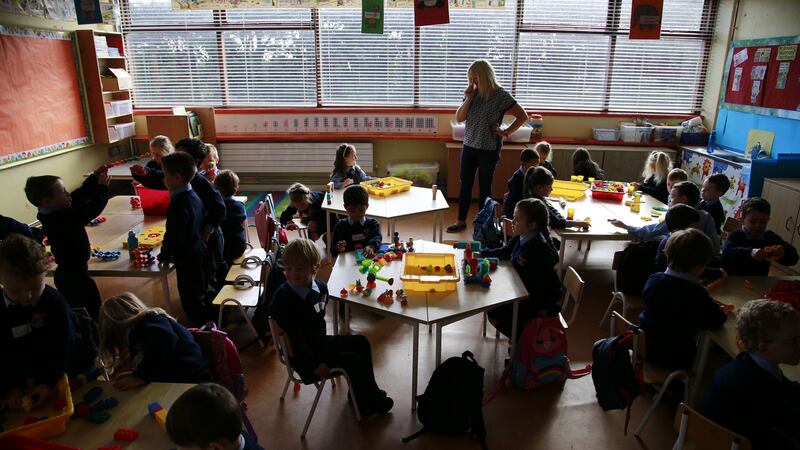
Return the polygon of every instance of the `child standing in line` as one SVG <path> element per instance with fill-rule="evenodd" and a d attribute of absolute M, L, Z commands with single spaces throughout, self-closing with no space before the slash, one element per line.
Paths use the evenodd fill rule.
<path fill-rule="evenodd" d="M 366 217 L 366 212 L 369 206 L 369 194 L 364 186 L 356 185 L 351 185 L 344 190 L 343 197 L 344 206 L 347 213 L 347 217 L 339 220 L 334 228 L 332 242 L 336 245 L 331 250 L 332 255 L 336 256 L 342 252 L 354 250 L 357 244 L 362 246 L 364 256 L 368 258 L 374 257 L 380 247 L 382 237 L 380 224 L 376 219 Z"/>
<path fill-rule="evenodd" d="M 196 172 L 196 166 L 191 156 L 183 152 L 177 152 L 163 158 L 164 181 L 170 192 L 170 201 L 167 211 L 166 231 L 158 261 L 163 262 L 174 261 L 180 298 L 184 310 L 191 321 L 199 326 L 214 318 L 210 311 L 215 291 L 209 280 L 207 259 L 209 255 L 201 236 L 203 224 L 203 205 L 190 183 Z"/>
<path fill-rule="evenodd" d="M 642 173 L 644 182 L 638 185 L 638 190 L 655 198 L 664 203 L 668 203 L 669 189 L 667 185 L 667 177 L 671 169 L 672 163 L 668 155 L 663 152 L 653 151 L 649 156 Z"/>
<path fill-rule="evenodd" d="M 517 202 L 524 197 L 524 190 L 523 186 L 526 172 L 532 167 L 537 167 L 540 163 L 540 156 L 534 149 L 526 148 L 520 153 L 520 165 L 508 181 L 508 187 L 509 191 L 504 195 L 503 206 L 503 210 L 505 217 L 509 218 L 513 217 L 513 212 Z"/>
<path fill-rule="evenodd" d="M 320 235 L 325 232 L 327 221 L 327 213 L 322 209 L 325 193 L 317 191 L 312 192 L 309 188 L 300 183 L 294 183 L 286 191 L 290 201 L 290 205 L 286 209 L 280 216 L 279 221 L 287 230 L 295 230 L 299 227 L 292 220 L 295 213 L 299 213 L 302 224 L 306 225 L 309 238 L 315 241 L 319 239 Z"/>
<path fill-rule="evenodd" d="M 585 181 L 588 181 L 588 178 L 602 179 L 604 176 L 604 172 L 597 163 L 592 160 L 589 151 L 585 148 L 577 148 L 572 156 L 573 175 L 579 176 L 583 176 Z"/>
<path fill-rule="evenodd" d="M 554 178 L 545 167 L 532 167 L 527 172 L 524 181 L 524 189 L 526 198 L 534 198 L 539 200 L 546 206 L 549 219 L 549 226 L 556 229 L 572 228 L 573 227 L 588 229 L 591 224 L 585 221 L 567 220 L 545 198 L 549 196 L 553 189 Z M 549 229 L 545 228 L 539 231 L 548 239 L 550 239 Z M 558 242 L 557 249 L 561 245 Z"/>
<path fill-rule="evenodd" d="M 291 365 L 305 381 L 310 382 L 328 377 L 330 368 L 338 367 L 347 370 L 361 415 L 384 414 L 393 408 L 394 401 L 378 388 L 374 375 L 371 348 L 368 340 L 361 335 L 326 336 L 325 308 L 328 296 L 328 289 L 325 283 L 315 278 L 322 258 L 313 242 L 308 239 L 295 239 L 286 246 L 282 259 L 287 280 L 275 293 L 270 308 L 270 314 L 283 330 L 291 343 L 294 354 L 291 358 Z"/>
<path fill-rule="evenodd" d="M 722 251 L 723 268 L 731 275 L 765 276 L 769 274 L 770 261 L 774 260 L 785 266 L 792 266 L 798 262 L 798 254 L 796 249 L 777 234 L 767 229 L 771 212 L 771 207 L 767 200 L 756 196 L 745 201 L 742 206 L 742 228 L 729 234 Z"/>
<path fill-rule="evenodd" d="M 546 141 L 542 141 L 537 143 L 534 147 L 534 149 L 538 154 L 540 158 L 540 163 L 539 165 L 549 170 L 551 173 L 554 179 L 557 178 L 557 173 L 551 161 L 552 157 L 552 147 L 550 143 Z"/>
<path fill-rule="evenodd" d="M 223 197 L 224 202 L 226 206 L 226 216 L 221 225 L 221 229 L 224 237 L 224 247 L 223 256 L 228 267 L 232 266 L 234 260 L 243 254 L 246 248 L 246 211 L 243 203 L 232 197 L 237 193 L 239 185 L 239 178 L 235 173 L 229 170 L 222 170 L 217 175 L 214 181 L 214 185 L 219 191 Z"/>
<path fill-rule="evenodd" d="M 353 145 L 347 144 L 341 144 L 337 149 L 334 164 L 334 168 L 331 174 L 331 180 L 334 184 L 334 188 L 338 189 L 346 187 L 352 184 L 358 184 L 364 181 L 376 179 L 367 175 L 356 163 L 357 159 L 356 149 Z"/>
<path fill-rule="evenodd" d="M 179 397 L 169 409 L 166 422 L 166 431 L 172 441 L 180 449 L 249 450 L 263 450 L 243 428 L 241 408 L 233 395 L 223 386 L 212 383 L 205 383 L 190 388 Z"/>
<path fill-rule="evenodd" d="M 49 241 L 57 266 L 54 277 L 55 285 L 72 307 L 85 307 L 93 318 L 97 318 L 101 300 L 99 292 L 95 283 L 88 273 L 88 263 L 90 256 L 90 245 L 85 226 L 93 219 L 102 213 L 108 201 L 108 186 L 110 179 L 106 168 L 102 167 L 86 178 L 82 186 L 71 193 L 67 192 L 63 182 L 59 177 L 50 175 L 30 177 L 26 182 L 25 191 L 28 200 L 39 209 L 37 216 Z"/>
<path fill-rule="evenodd" d="M 730 180 L 723 174 L 718 173 L 710 176 L 704 180 L 701 192 L 701 200 L 697 207 L 709 213 L 714 220 L 718 234 L 721 234 L 723 225 L 725 221 L 725 212 L 719 199 L 727 192 L 730 187 Z"/>
<path fill-rule="evenodd" d="M 108 299 L 103 303 L 99 321 L 100 353 L 107 366 L 116 367 L 122 371 L 114 379 L 114 387 L 123 390 L 133 388 L 152 382 L 183 383 L 199 383 L 212 381 L 212 377 L 201 350 L 190 332 L 166 313 L 163 309 L 147 307 L 138 297 L 128 292 Z"/>
<path fill-rule="evenodd" d="M 548 212 L 544 203 L 539 199 L 529 198 L 518 202 L 514 212 L 512 228 L 515 235 L 506 246 L 481 252 L 481 257 L 497 257 L 503 260 L 511 260 L 515 269 L 520 276 L 529 294 L 529 298 L 518 302 L 518 333 L 522 332 L 526 322 L 536 317 L 555 316 L 561 311 L 560 299 L 561 293 L 561 282 L 555 268 L 558 261 L 558 255 L 554 247 L 545 238 L 543 233 L 548 227 Z M 488 316 L 491 323 L 503 334 L 510 337 L 512 329 L 513 304 L 506 304 L 490 310 Z"/>
<path fill-rule="evenodd" d="M 161 161 L 163 157 L 175 151 L 173 144 L 167 136 L 160 135 L 153 138 L 150 142 L 149 147 L 149 151 L 152 158 L 144 167 L 140 165 L 132 165 L 130 169 L 133 179 L 146 187 L 153 189 L 167 190 L 163 183 L 163 175 L 161 165 Z"/>
<path fill-rule="evenodd" d="M 55 289 L 45 284 L 45 276 L 49 265 L 43 245 L 19 234 L 13 234 L 0 243 L 0 298 L 0 352 L 7 362 L 0 374 L 0 398 L 5 399 L 8 408 L 15 411 L 22 409 L 22 397 L 27 394 L 34 398 L 33 408 L 46 404 L 54 391 L 53 387 L 65 372 L 71 375 L 89 367 L 94 357 L 81 359 L 78 353 L 82 339 L 77 326 L 77 318 L 62 295 Z M 29 389 L 26 384 L 27 379 L 33 379 L 33 387 Z"/>

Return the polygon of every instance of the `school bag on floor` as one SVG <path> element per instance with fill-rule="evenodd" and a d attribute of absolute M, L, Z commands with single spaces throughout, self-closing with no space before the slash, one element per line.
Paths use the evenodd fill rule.
<path fill-rule="evenodd" d="M 593 368 L 592 377 L 598 401 L 604 411 L 620 409 L 627 409 L 624 432 L 626 435 L 630 416 L 630 409 L 634 399 L 644 391 L 641 361 L 637 361 L 635 371 L 629 353 L 632 347 L 633 331 L 628 330 L 621 335 L 598 340 L 593 347 Z"/>
<path fill-rule="evenodd" d="M 486 432 L 483 419 L 481 399 L 483 390 L 484 369 L 477 364 L 471 352 L 467 351 L 460 357 L 451 357 L 434 370 L 425 392 L 417 397 L 417 416 L 424 428 L 402 440 L 403 444 L 425 433 L 433 433 L 456 437 L 468 433 L 479 442 L 483 450 L 487 449 L 485 438 Z"/>
<path fill-rule="evenodd" d="M 627 295 L 641 296 L 645 285 L 650 275 L 656 272 L 655 263 L 655 259 L 660 241 L 655 241 L 654 240 L 637 242 L 629 245 L 624 249 L 620 265 L 616 272 L 618 289 Z"/>
<path fill-rule="evenodd" d="M 487 248 L 491 249 L 501 247 L 503 243 L 503 233 L 497 222 L 495 213 L 498 203 L 489 197 L 487 198 L 483 207 L 478 213 L 473 220 L 473 240 L 481 243 L 481 248 Z"/>

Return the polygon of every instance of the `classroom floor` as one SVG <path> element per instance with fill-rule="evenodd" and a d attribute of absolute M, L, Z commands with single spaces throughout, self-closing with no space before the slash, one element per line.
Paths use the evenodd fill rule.
<path fill-rule="evenodd" d="M 295 395 L 290 388 L 285 401 L 281 402 L 279 396 L 286 378 L 285 368 L 278 362 L 273 346 L 251 345 L 241 353 L 248 387 L 248 415 L 254 424 L 261 445 L 268 449 L 417 449 L 480 448 L 471 440 L 425 435 L 404 445 L 400 440 L 421 428 L 410 405 L 412 329 L 397 321 L 353 308 L 352 332 L 366 335 L 372 344 L 377 382 L 396 402 L 391 414 L 356 422 L 346 398 L 346 389 L 341 383 L 334 389 L 326 386 L 305 440 L 299 438 L 315 393 L 313 387 L 305 386 Z M 628 436 L 623 435 L 625 411 L 603 412 L 597 403 L 591 377 L 587 377 L 527 392 L 505 387 L 484 409 L 488 446 L 493 449 L 670 449 L 675 437 L 672 426 L 677 399 L 667 399 L 660 405 L 640 440 L 633 436 L 633 431 L 650 403 L 649 395 L 634 402 Z M 613 283 L 610 267 L 613 252 L 624 247 L 624 243 L 595 241 L 590 251 L 578 251 L 572 242 L 566 252 L 566 263 L 573 266 L 587 283 L 583 301 L 575 323 L 568 331 L 569 353 L 573 368 L 581 368 L 591 360 L 592 343 L 608 335 L 608 327 L 598 328 L 597 324 L 608 303 Z M 485 383 L 487 392 L 495 387 L 502 374 L 508 340 L 497 340 L 490 325 L 486 338 L 481 335 L 481 315 L 446 326 L 443 332 L 443 360 L 469 349 L 486 370 Z M 150 304 L 161 306 L 159 282 L 129 278 L 96 278 L 104 299 L 129 289 Z M 434 367 L 434 336 L 420 327 L 419 393 L 423 392 Z M 397 228 L 401 237 L 429 237 L 431 225 L 427 217 L 398 221 Z M 173 275 L 171 281 L 172 304 L 178 318 L 183 318 Z M 240 344 L 251 338 L 247 331 L 235 325 L 231 336 Z M 467 239 L 471 237 L 471 225 L 469 230 L 456 234 L 445 234 L 445 239 Z M 457 206 L 453 203 L 445 218 L 445 225 L 454 222 Z M 324 281 L 329 274 L 330 267 L 323 267 L 319 276 Z M 256 243 L 254 228 L 249 229 Z"/>

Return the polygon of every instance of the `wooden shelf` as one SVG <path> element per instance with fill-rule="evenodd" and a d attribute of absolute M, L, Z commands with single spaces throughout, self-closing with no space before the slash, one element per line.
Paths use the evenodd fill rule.
<path fill-rule="evenodd" d="M 126 59 L 122 56 L 97 56 L 97 59 L 101 59 L 116 60 L 122 60 Z"/>
<path fill-rule="evenodd" d="M 107 120 L 114 119 L 122 117 L 130 116 L 134 115 L 131 113 L 127 113 L 129 114 L 114 115 L 110 116 L 106 116 L 106 118 Z"/>
<path fill-rule="evenodd" d="M 129 90 L 116 90 L 114 91 L 103 91 L 102 94 L 105 95 L 109 95 L 119 93 L 128 93 L 131 91 Z"/>

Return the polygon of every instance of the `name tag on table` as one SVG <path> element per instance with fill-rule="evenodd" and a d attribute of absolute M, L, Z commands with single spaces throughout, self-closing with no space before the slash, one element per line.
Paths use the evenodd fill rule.
<path fill-rule="evenodd" d="M 366 240 L 366 236 L 362 233 L 357 233 L 359 234 L 354 234 L 350 237 L 353 242 Z"/>
<path fill-rule="evenodd" d="M 15 339 L 22 337 L 32 332 L 32 327 L 30 323 L 28 323 L 15 327 L 11 328 L 12 335 Z"/>

